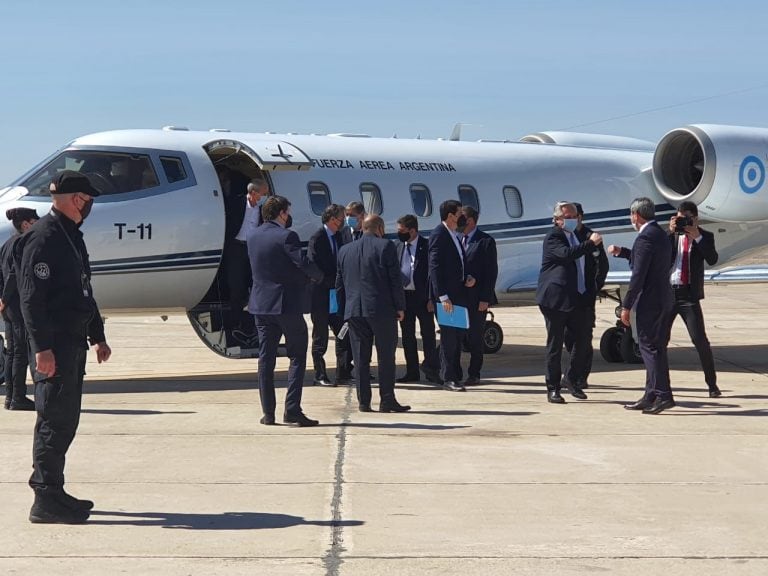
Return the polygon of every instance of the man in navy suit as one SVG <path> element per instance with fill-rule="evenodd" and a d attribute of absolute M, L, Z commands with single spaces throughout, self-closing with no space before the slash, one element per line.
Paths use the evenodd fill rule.
<path fill-rule="evenodd" d="M 306 365 L 308 338 L 307 328 L 302 314 L 309 312 L 309 299 L 308 288 L 311 281 L 321 282 L 322 274 L 317 267 L 302 257 L 299 236 L 291 230 L 290 202 L 282 196 L 271 196 L 263 206 L 264 225 L 248 230 L 247 243 L 253 277 L 253 283 L 248 308 L 254 316 L 259 339 L 259 362 L 258 373 L 260 396 L 263 413 L 260 423 L 267 425 L 275 425 L 275 406 L 274 370 L 280 337 L 285 335 L 286 349 L 290 364 L 283 422 L 299 426 L 314 426 L 319 423 L 304 416 L 301 407 L 302 386 Z"/>
<path fill-rule="evenodd" d="M 670 384 L 667 350 L 674 303 L 670 281 L 671 245 L 666 233 L 655 221 L 655 205 L 651 199 L 643 197 L 634 200 L 630 207 L 631 224 L 639 233 L 631 250 L 616 246 L 608 246 L 608 252 L 615 256 L 629 259 L 632 272 L 629 286 L 622 302 L 621 320 L 626 326 L 630 326 L 630 317 L 635 325 L 639 347 L 646 370 L 645 395 L 638 401 L 624 407 L 630 410 L 641 410 L 647 414 L 656 414 L 675 406 Z"/>
<path fill-rule="evenodd" d="M 578 221 L 576 208 L 572 203 L 560 202 L 555 207 L 553 215 L 553 226 L 544 239 L 541 266 L 536 295 L 536 301 L 545 319 L 547 332 L 546 371 L 545 376 L 549 402 L 560 404 L 565 402 L 560 393 L 562 372 L 561 361 L 565 330 L 569 330 L 574 336 L 574 344 L 566 377 L 571 386 L 571 394 L 578 399 L 588 399 L 579 384 L 583 379 L 586 362 L 585 332 L 588 325 L 587 308 L 581 304 L 581 300 L 587 293 L 584 258 L 603 242 L 601 236 L 593 232 L 586 241 L 579 241 L 575 233 Z"/>
<path fill-rule="evenodd" d="M 457 227 L 466 226 L 466 217 L 461 212 L 461 203 L 456 200 L 446 200 L 440 206 L 441 223 L 433 229 L 429 239 L 429 270 L 430 294 L 435 306 L 441 306 L 446 313 L 451 314 L 455 305 L 468 307 L 470 301 L 466 289 L 475 286 L 475 279 L 465 270 L 465 253 L 456 234 Z M 461 342 L 466 329 L 451 326 L 441 325 L 440 359 L 443 388 L 450 391 L 466 391 L 465 387 L 460 383 L 461 375 L 460 359 L 461 353 Z"/>
<path fill-rule="evenodd" d="M 422 340 L 424 361 L 421 366 L 428 380 L 439 383 L 439 359 L 437 351 L 434 318 L 434 305 L 429 297 L 428 272 L 428 240 L 419 235 L 417 216 L 408 214 L 397 220 L 398 232 L 397 255 L 400 266 L 402 283 L 405 291 L 405 317 L 400 323 L 402 342 L 406 363 L 406 373 L 396 382 L 419 382 L 420 378 L 417 343 L 415 331 L 416 322 L 418 318 Z"/>
<path fill-rule="evenodd" d="M 695 203 L 688 201 L 680 202 L 677 213 L 670 221 L 668 233 L 672 250 L 672 259 L 673 265 L 670 278 L 675 298 L 675 307 L 669 329 L 678 315 L 682 316 L 692 342 L 697 350 L 709 390 L 709 397 L 716 398 L 722 395 L 718 387 L 714 361 L 710 343 L 707 337 L 700 300 L 704 298 L 704 264 L 715 265 L 719 259 L 715 246 L 714 234 L 698 226 L 698 209 Z"/>
<path fill-rule="evenodd" d="M 365 207 L 361 202 L 355 201 L 351 201 L 345 208 L 345 225 L 341 231 L 343 245 L 352 241 L 360 239 L 363 235 L 363 222 L 366 216 Z"/>
<path fill-rule="evenodd" d="M 311 236 L 308 242 L 308 261 L 315 263 L 322 272 L 324 277 L 322 282 L 313 285 L 312 293 L 311 319 L 313 324 L 311 350 L 315 373 L 314 385 L 331 386 L 337 385 L 329 379 L 324 358 L 328 345 L 328 332 L 330 327 L 336 337 L 335 350 L 336 350 L 337 382 L 351 378 L 347 357 L 349 352 L 348 339 L 339 339 L 338 334 L 343 324 L 343 309 L 337 296 L 337 312 L 330 313 L 330 291 L 335 289 L 338 253 L 342 245 L 342 237 L 340 230 L 344 223 L 344 207 L 337 204 L 329 204 L 322 213 L 322 227 Z"/>
<path fill-rule="evenodd" d="M 484 356 L 483 352 L 484 344 L 483 336 L 489 307 L 498 303 L 495 292 L 495 287 L 498 274 L 497 249 L 495 240 L 477 227 L 479 213 L 473 206 L 462 206 L 462 212 L 466 219 L 466 224 L 462 231 L 461 241 L 465 254 L 466 272 L 477 281 L 473 287 L 467 289 L 469 304 L 469 328 L 466 337 L 470 354 L 470 360 L 467 379 L 463 386 L 479 385 Z"/>
<path fill-rule="evenodd" d="M 395 353 L 397 342 L 397 321 L 404 318 L 405 299 L 395 245 L 391 241 L 384 239 L 384 223 L 380 216 L 370 215 L 364 221 L 362 238 L 343 246 L 339 253 L 336 282 L 337 291 L 343 294 L 345 303 L 344 319 L 348 322 L 357 379 L 357 393 L 360 412 L 371 412 L 370 362 L 374 341 L 376 347 L 379 371 L 380 412 L 405 412 L 411 407 L 399 404 L 395 397 Z"/>

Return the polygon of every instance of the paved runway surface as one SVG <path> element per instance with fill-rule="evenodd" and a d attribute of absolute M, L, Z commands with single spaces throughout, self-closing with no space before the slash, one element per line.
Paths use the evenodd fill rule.
<path fill-rule="evenodd" d="M 695 351 L 678 319 L 669 352 L 678 407 L 655 417 L 626 411 L 620 405 L 641 397 L 644 374 L 641 367 L 605 363 L 597 354 L 587 402 L 567 397 L 567 405 L 548 405 L 542 377 L 545 333 L 542 316 L 533 308 L 499 310 L 496 315 L 506 334 L 502 352 L 486 358 L 483 385 L 461 394 L 417 384 L 398 387 L 399 400 L 415 408 L 408 414 L 359 414 L 353 388 L 304 388 L 304 410 L 322 423 L 315 429 L 261 426 L 254 362 L 218 359 L 199 342 L 184 318 L 113 318 L 106 324 L 114 358 L 102 367 L 89 362 L 81 427 L 67 461 L 69 491 L 97 502 L 89 523 L 81 526 L 31 525 L 27 518 L 33 495 L 25 483 L 30 473 L 33 413 L 3 411 L 0 415 L 0 534 L 0 574 L 39 575 L 334 575 L 421 574 L 559 575 L 583 574 L 764 575 L 768 573 L 768 321 L 766 287 L 721 286 L 708 289 L 704 309 L 724 397 L 709 400 Z M 613 324 L 613 302 L 599 304 L 595 344 L 603 330 Z M 280 380 L 285 379 L 286 360 L 279 360 Z"/>

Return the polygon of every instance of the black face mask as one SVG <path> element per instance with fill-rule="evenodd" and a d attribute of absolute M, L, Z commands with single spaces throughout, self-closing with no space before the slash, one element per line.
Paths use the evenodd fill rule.
<path fill-rule="evenodd" d="M 87 218 L 91 211 L 94 200 L 91 198 L 90 200 L 86 201 L 81 209 L 79 210 L 82 220 L 84 220 Z"/>
<path fill-rule="evenodd" d="M 291 228 L 293 222 L 292 215 L 288 213 L 286 221 L 284 225 L 284 228 L 288 229 Z"/>
<path fill-rule="evenodd" d="M 406 242 L 410 240 L 410 233 L 406 232 L 398 232 L 397 235 L 398 239 L 402 242 Z"/>
<path fill-rule="evenodd" d="M 467 223 L 467 217 L 462 214 L 458 216 L 457 221 L 457 228 L 459 231 L 463 231 Z"/>

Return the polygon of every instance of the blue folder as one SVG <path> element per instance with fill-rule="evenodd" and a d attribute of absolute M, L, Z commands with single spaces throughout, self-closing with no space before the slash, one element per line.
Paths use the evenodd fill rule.
<path fill-rule="evenodd" d="M 444 309 L 441 303 L 437 302 L 435 304 L 437 319 L 439 325 L 464 329 L 468 329 L 469 323 L 468 309 L 465 307 L 454 305 L 452 313 L 448 314 Z"/>
<path fill-rule="evenodd" d="M 330 289 L 329 294 L 329 313 L 334 314 L 338 312 L 338 306 L 337 289 Z"/>

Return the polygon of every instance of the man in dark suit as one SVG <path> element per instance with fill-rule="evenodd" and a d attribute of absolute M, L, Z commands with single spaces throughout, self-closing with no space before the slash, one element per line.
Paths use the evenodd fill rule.
<path fill-rule="evenodd" d="M 446 200 L 440 206 L 441 223 L 433 229 L 429 239 L 429 270 L 430 294 L 436 308 L 440 306 L 448 314 L 452 314 L 454 306 L 468 307 L 469 303 L 467 289 L 475 286 L 475 279 L 466 272 L 464 251 L 456 234 L 457 227 L 466 226 L 466 218 L 461 212 L 461 203 L 456 200 Z M 443 388 L 450 391 L 466 391 L 465 387 L 460 383 L 461 373 L 460 361 L 462 340 L 466 329 L 441 324 L 440 360 Z"/>
<path fill-rule="evenodd" d="M 360 202 L 356 201 L 352 201 L 345 207 L 345 225 L 342 229 L 342 243 L 346 244 L 352 241 L 360 239 L 363 235 L 363 222 L 366 216 L 364 205 Z"/>
<path fill-rule="evenodd" d="M 593 232 L 586 241 L 579 241 L 575 234 L 577 223 L 577 211 L 573 203 L 561 202 L 555 206 L 553 217 L 554 225 L 544 239 L 541 267 L 537 285 L 536 301 L 545 319 L 547 332 L 546 371 L 545 376 L 549 402 L 561 404 L 565 402 L 560 393 L 561 385 L 561 361 L 565 329 L 569 330 L 574 336 L 574 345 L 566 375 L 567 380 L 571 383 L 571 394 L 578 399 L 587 399 L 586 395 L 577 384 L 582 380 L 585 366 L 585 336 L 587 320 L 587 313 L 582 301 L 587 292 L 585 270 L 585 259 L 602 241 L 601 235 Z"/>
<path fill-rule="evenodd" d="M 319 267 L 324 277 L 323 281 L 312 286 L 311 320 L 313 325 L 311 350 L 315 373 L 314 385 L 336 386 L 328 377 L 324 357 L 328 344 L 328 332 L 329 326 L 336 337 L 335 347 L 336 351 L 337 381 L 350 378 L 347 356 L 349 351 L 348 340 L 339 338 L 338 334 L 343 324 L 343 307 L 339 309 L 339 299 L 336 294 L 336 311 L 330 313 L 331 291 L 335 291 L 335 283 L 337 268 L 337 256 L 342 243 L 340 230 L 344 223 L 344 207 L 337 204 L 329 204 L 322 213 L 322 227 L 311 236 L 308 242 L 308 259 Z"/>
<path fill-rule="evenodd" d="M 415 331 L 416 322 L 418 318 L 422 340 L 424 361 L 421 367 L 429 381 L 439 382 L 439 359 L 437 351 L 434 318 L 434 306 L 429 297 L 428 272 L 428 240 L 419 235 L 417 217 L 411 214 L 402 217 L 397 221 L 398 229 L 397 257 L 400 264 L 401 278 L 405 293 L 405 317 L 400 323 L 402 342 L 406 363 L 406 373 L 396 382 L 419 382 L 420 378 L 417 343 Z"/>
<path fill-rule="evenodd" d="M 705 230 L 698 226 L 698 210 L 695 202 L 685 201 L 679 205 L 677 213 L 670 221 L 668 234 L 672 249 L 672 259 L 673 265 L 671 278 L 674 294 L 674 312 L 669 330 L 679 314 L 685 323 L 690 337 L 698 353 L 709 391 L 709 397 L 716 398 L 722 395 L 717 385 L 716 374 L 713 355 L 706 333 L 700 300 L 704 298 L 704 264 L 713 265 L 717 263 L 718 255 L 715 246 L 714 234 Z"/>
<path fill-rule="evenodd" d="M 322 273 L 312 264 L 302 257 L 299 236 L 291 230 L 290 202 L 282 196 L 272 196 L 266 202 L 263 208 L 264 225 L 248 230 L 247 243 L 253 275 L 253 283 L 248 308 L 250 313 L 254 315 L 259 341 L 259 360 L 258 373 L 260 396 L 263 413 L 260 423 L 267 425 L 275 425 L 275 406 L 274 370 L 280 337 L 285 336 L 287 354 L 290 360 L 284 417 L 282 422 L 299 426 L 314 426 L 319 423 L 304 416 L 301 407 L 302 386 L 305 371 L 308 339 L 307 328 L 302 314 L 309 312 L 309 299 L 308 288 L 310 281 L 322 282 Z"/>
<path fill-rule="evenodd" d="M 362 239 L 343 246 L 339 253 L 336 282 L 336 290 L 344 294 L 345 307 L 344 318 L 348 322 L 357 380 L 357 393 L 360 412 L 371 412 L 370 366 L 372 347 L 375 342 L 379 367 L 380 412 L 405 412 L 411 407 L 399 404 L 395 397 L 395 353 L 397 342 L 397 321 L 404 318 L 405 300 L 395 246 L 391 241 L 384 239 L 384 222 L 378 215 L 369 215 L 364 222 Z"/>
<path fill-rule="evenodd" d="M 601 243 L 589 254 L 585 255 L 584 264 L 585 281 L 587 290 L 585 294 L 580 296 L 579 305 L 585 306 L 587 315 L 585 330 L 583 334 L 585 350 L 585 366 L 583 376 L 583 380 L 577 383 L 578 387 L 583 390 L 588 388 L 588 378 L 591 371 L 593 359 L 593 348 L 592 344 L 593 334 L 596 319 L 595 306 L 597 296 L 604 286 L 609 267 L 608 260 L 604 247 Z M 581 242 L 586 241 L 594 231 L 583 223 L 584 215 L 581 203 L 574 202 L 577 212 L 578 223 L 575 232 L 577 239 Z M 564 339 L 566 350 L 572 355 L 573 348 L 574 334 L 566 329 Z"/>
<path fill-rule="evenodd" d="M 631 315 L 637 334 L 637 340 L 646 370 L 645 395 L 638 401 L 624 407 L 630 410 L 641 410 L 647 414 L 656 414 L 675 406 L 670 381 L 667 348 L 674 303 L 670 279 L 671 245 L 666 233 L 655 221 L 655 205 L 651 199 L 643 197 L 634 200 L 630 207 L 631 224 L 639 233 L 631 250 L 616 246 L 608 246 L 608 252 L 615 256 L 629 259 L 632 272 L 629 286 L 622 302 L 621 321 L 629 327 Z"/>
<path fill-rule="evenodd" d="M 495 292 L 495 287 L 498 274 L 497 249 L 495 240 L 477 227 L 479 213 L 473 206 L 462 206 L 462 212 L 466 219 L 466 224 L 462 231 L 461 241 L 465 254 L 465 264 L 467 271 L 476 281 L 475 285 L 467 290 L 469 306 L 469 329 L 466 335 L 470 356 L 467 379 L 463 386 L 479 385 L 484 356 L 484 343 L 483 336 L 489 307 L 498 303 Z"/>

